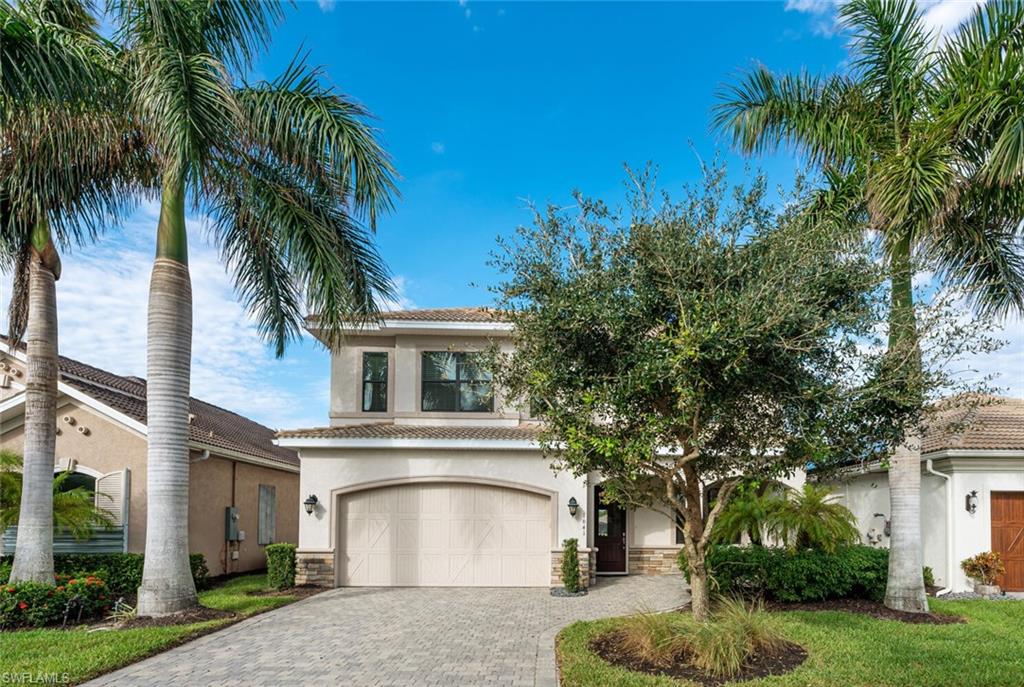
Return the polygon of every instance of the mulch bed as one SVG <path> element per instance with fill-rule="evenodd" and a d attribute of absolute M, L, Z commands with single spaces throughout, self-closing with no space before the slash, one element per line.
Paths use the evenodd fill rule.
<path fill-rule="evenodd" d="M 608 663 L 628 670 L 655 675 L 662 675 L 692 681 L 707 687 L 719 687 L 728 683 L 739 682 L 791 672 L 803 663 L 807 657 L 807 652 L 799 645 L 787 642 L 780 651 L 770 654 L 763 654 L 753 657 L 740 674 L 727 678 L 721 678 L 710 675 L 694 667 L 682 662 L 669 666 L 659 666 L 636 657 L 623 650 L 620 632 L 612 632 L 600 636 L 590 642 L 589 648 Z"/>
<path fill-rule="evenodd" d="M 183 625 L 214 620 L 228 619 L 236 617 L 236 613 L 229 611 L 214 609 L 200 606 L 183 612 L 161 617 L 138 617 L 114 626 L 118 629 L 135 629 L 139 628 Z"/>
<path fill-rule="evenodd" d="M 313 585 L 301 585 L 281 590 L 263 590 L 246 592 L 248 596 L 261 597 L 270 597 L 287 596 L 294 597 L 301 599 L 314 595 L 325 590 L 324 588 Z"/>
<path fill-rule="evenodd" d="M 766 608 L 771 611 L 842 611 L 861 614 L 877 619 L 886 620 L 892 620 L 914 624 L 928 624 L 941 625 L 966 623 L 965 619 L 961 617 L 936 613 L 914 613 L 889 609 L 880 602 L 858 599 L 837 599 L 811 602 L 766 602 Z"/>

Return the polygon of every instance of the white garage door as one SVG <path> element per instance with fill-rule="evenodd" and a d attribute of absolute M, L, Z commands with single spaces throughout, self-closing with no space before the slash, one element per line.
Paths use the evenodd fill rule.
<path fill-rule="evenodd" d="M 551 498 L 522 490 L 475 484 L 427 483 L 378 488 L 341 497 L 339 536 L 339 583 L 344 586 L 548 586 L 550 582 L 551 521 Z"/>

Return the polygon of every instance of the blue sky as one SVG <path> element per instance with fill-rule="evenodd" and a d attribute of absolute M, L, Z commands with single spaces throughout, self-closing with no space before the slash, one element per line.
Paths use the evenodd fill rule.
<path fill-rule="evenodd" d="M 761 62 L 776 70 L 835 71 L 846 58 L 844 39 L 834 31 L 834 4 L 825 0 L 699 3 L 579 3 L 457 2 L 356 4 L 325 0 L 299 3 L 276 32 L 271 49 L 256 66 L 254 78 L 274 78 L 299 51 L 306 51 L 309 63 L 323 66 L 332 85 L 368 106 L 401 175 L 401 196 L 395 212 L 378 223 L 378 244 L 395 277 L 403 307 L 434 307 L 487 304 L 496 276 L 485 263 L 497 237 L 530 220 L 527 202 L 569 204 L 572 189 L 613 201 L 622 196 L 623 164 L 656 163 L 661 184 L 671 190 L 699 175 L 699 158 L 710 159 L 721 147 L 708 129 L 709 111 L 719 86 L 740 70 Z M 279 428 L 327 423 L 328 355 L 309 340 L 295 346 L 279 361 L 260 343 L 204 235 L 201 215 L 190 218 L 196 317 L 193 394 Z M 156 219 L 154 204 L 145 202 L 123 231 L 102 241 L 98 247 L 64 256 L 65 274 L 59 285 L 61 352 L 119 373 L 145 376 L 145 299 Z M 1010 371 L 1024 348 L 1024 328 L 1017 321 L 1006 331 L 1012 345 L 978 367 Z M 928 21 L 940 31 L 955 25 L 973 2 L 929 2 Z M 756 160 L 774 183 L 789 183 L 797 162 L 783 154 Z M 1020 372 L 1000 380 L 1017 395 L 1024 395 Z M 723 150 L 738 175 L 744 162 Z"/>

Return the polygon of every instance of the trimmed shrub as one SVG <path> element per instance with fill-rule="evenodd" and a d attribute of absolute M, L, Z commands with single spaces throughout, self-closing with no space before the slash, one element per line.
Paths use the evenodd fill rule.
<path fill-rule="evenodd" d="M 961 568 L 967 576 L 980 585 L 995 585 L 998 577 L 1006 571 L 1001 555 L 997 552 L 982 552 L 961 562 Z"/>
<path fill-rule="evenodd" d="M 861 598 L 879 601 L 884 598 L 888 565 L 888 550 L 858 545 L 838 548 L 831 553 L 810 549 L 793 551 L 784 548 L 719 546 L 708 549 L 706 560 L 712 582 L 712 589 L 721 594 L 737 594 L 747 597 L 760 597 L 787 602 L 814 601 L 841 598 Z M 680 569 L 689 576 L 685 559 L 680 555 Z"/>
<path fill-rule="evenodd" d="M 929 566 L 923 566 L 923 578 L 924 584 L 928 587 L 932 587 L 936 586 L 934 576 L 933 569 Z"/>
<path fill-rule="evenodd" d="M 565 590 L 571 593 L 575 593 L 580 591 L 582 587 L 578 557 L 578 540 L 574 538 L 570 538 L 563 541 L 563 551 L 561 565 L 561 580 Z"/>
<path fill-rule="evenodd" d="M 75 577 L 58 575 L 54 585 L 30 582 L 3 585 L 0 589 L 0 630 L 22 627 L 39 627 L 66 623 L 72 623 L 97 617 L 109 609 L 111 602 L 109 590 L 103 580 L 94 575 Z"/>
<path fill-rule="evenodd" d="M 109 553 L 107 554 L 58 554 L 54 556 L 54 567 L 57 574 L 71 575 L 89 571 L 105 581 L 110 595 L 115 597 L 119 596 L 134 597 L 141 584 L 144 556 L 137 553 Z M 205 588 L 208 583 L 208 571 L 203 554 L 190 554 L 190 565 L 197 590 Z M 11 557 L 7 556 L 0 560 L 0 584 L 9 581 Z"/>
<path fill-rule="evenodd" d="M 267 561 L 267 573 L 269 586 L 279 590 L 295 586 L 296 566 L 296 545 L 288 543 L 278 543 L 265 546 L 265 550 Z"/>

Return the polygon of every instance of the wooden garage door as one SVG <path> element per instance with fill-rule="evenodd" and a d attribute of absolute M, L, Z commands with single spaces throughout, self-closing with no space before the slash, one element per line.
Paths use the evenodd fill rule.
<path fill-rule="evenodd" d="M 546 586 L 550 583 L 551 505 L 549 497 L 514 489 L 479 484 L 423 483 L 380 488 L 342 496 L 339 513 L 339 583 L 344 586 Z"/>
<path fill-rule="evenodd" d="M 997 583 L 1007 591 L 1024 591 L 1024 492 L 991 492 L 991 530 L 992 550 L 1001 553 L 1006 569 L 1005 575 Z"/>

